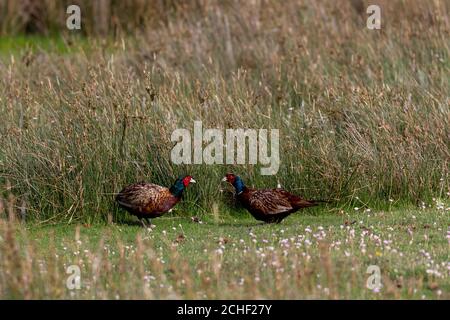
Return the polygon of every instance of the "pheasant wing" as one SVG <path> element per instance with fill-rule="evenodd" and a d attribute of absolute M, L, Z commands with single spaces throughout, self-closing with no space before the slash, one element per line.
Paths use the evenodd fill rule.
<path fill-rule="evenodd" d="M 274 190 L 284 196 L 290 203 L 294 208 L 304 208 L 313 206 L 318 205 L 316 204 L 318 203 L 313 200 L 307 200 L 299 196 L 292 194 L 284 189 L 278 188 Z"/>
<path fill-rule="evenodd" d="M 116 201 L 122 206 L 129 209 L 134 210 L 141 211 L 145 209 L 143 208 L 148 208 L 149 204 L 153 203 L 156 205 L 161 197 L 162 194 L 169 194 L 169 189 L 155 184 L 147 183 L 137 183 L 128 186 L 123 189 L 116 197 Z"/>
<path fill-rule="evenodd" d="M 249 202 L 251 207 L 266 214 L 276 214 L 292 210 L 293 208 L 286 196 L 274 189 L 265 189 L 263 190 L 256 190 L 250 195 Z"/>

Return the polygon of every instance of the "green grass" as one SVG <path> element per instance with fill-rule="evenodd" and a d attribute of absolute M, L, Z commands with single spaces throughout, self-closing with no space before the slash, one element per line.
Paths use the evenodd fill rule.
<path fill-rule="evenodd" d="M 7 258 L 2 261 L 0 271 L 0 298 L 116 298 L 126 299 L 151 298 L 226 298 L 247 298 L 302 299 L 306 298 L 379 299 L 393 298 L 400 299 L 448 299 L 450 290 L 449 274 L 448 209 L 411 209 L 363 212 L 353 210 L 335 214 L 322 209 L 313 215 L 307 211 L 293 215 L 278 225 L 261 224 L 244 212 L 232 216 L 224 214 L 215 219 L 210 214 L 202 217 L 202 224 L 192 222 L 190 218 L 170 215 L 154 220 L 155 229 L 145 229 L 132 219 L 123 224 L 61 225 L 19 227 L 16 232 L 19 251 L 33 259 L 32 274 L 27 282 L 20 277 L 14 288 L 15 274 L 28 268 L 26 262 L 8 261 L 13 255 L 7 251 L 7 235 L 3 238 L 0 254 Z M 78 265 L 81 269 L 81 289 L 72 291 L 65 288 L 65 269 L 70 265 Z M 379 293 L 366 288 L 368 265 L 380 266 L 382 287 Z M 11 272 L 13 276 L 5 277 L 5 272 Z M 7 266 L 14 266 L 19 270 L 12 270 Z"/>
<path fill-rule="evenodd" d="M 62 38 L 58 37 L 38 36 L 39 35 L 31 36 L 27 36 L 24 35 L 20 36 L 14 36 L 2 37 L 0 43 L 0 54 L 5 55 L 16 54 L 22 51 L 27 50 L 33 51 L 40 50 L 47 52 L 55 52 L 62 53 L 67 52 L 67 47 Z"/>
<path fill-rule="evenodd" d="M 117 44 L 111 38 L 107 37 L 100 39 L 89 39 L 76 34 L 70 34 L 66 35 L 60 34 L 47 35 L 49 36 L 35 35 L 26 35 L 4 36 L 0 38 L 0 59 L 6 61 L 12 56 L 18 59 L 22 58 L 24 63 L 30 64 L 34 61 L 29 59 L 41 56 L 51 55 L 58 56 L 68 56 L 81 53 L 86 54 L 90 54 L 91 50 L 98 46 L 102 46 L 106 51 L 113 52 Z"/>

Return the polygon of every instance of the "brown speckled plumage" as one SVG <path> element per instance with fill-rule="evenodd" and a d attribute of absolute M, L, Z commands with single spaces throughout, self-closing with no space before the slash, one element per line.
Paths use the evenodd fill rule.
<path fill-rule="evenodd" d="M 141 182 L 127 186 L 117 195 L 116 200 L 119 205 L 131 213 L 137 216 L 143 215 L 151 218 L 158 217 L 170 209 L 167 204 L 167 201 L 174 205 L 179 201 L 179 198 L 174 197 L 170 192 L 168 188 L 154 184 Z"/>
<path fill-rule="evenodd" d="M 317 205 L 322 201 L 304 199 L 285 190 L 280 188 L 272 189 L 260 189 L 260 190 L 248 188 L 245 186 L 240 178 L 232 174 L 227 174 L 223 180 L 230 183 L 235 187 L 237 194 L 237 198 L 242 205 L 250 212 L 255 219 L 269 223 L 279 223 L 286 217 L 292 213 L 297 211 L 300 209 Z"/>
<path fill-rule="evenodd" d="M 265 189 L 259 190 L 246 188 L 246 190 L 237 196 L 238 199 L 247 210 L 258 220 L 270 223 L 279 223 L 286 217 L 292 213 L 298 211 L 299 209 L 317 205 L 316 201 L 308 201 L 290 193 L 282 189 Z"/>
<path fill-rule="evenodd" d="M 190 183 L 195 181 L 189 176 L 178 179 L 170 189 L 151 183 L 142 182 L 133 184 L 127 186 L 116 196 L 116 200 L 120 207 L 126 210 L 131 214 L 136 216 L 140 219 L 150 220 L 148 219 L 159 217 L 171 209 L 180 201 L 184 188 Z"/>

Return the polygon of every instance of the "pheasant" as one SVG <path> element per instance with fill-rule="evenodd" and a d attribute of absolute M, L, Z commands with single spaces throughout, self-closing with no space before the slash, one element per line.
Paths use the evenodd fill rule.
<path fill-rule="evenodd" d="M 323 200 L 306 200 L 298 196 L 292 194 L 282 188 L 270 189 L 260 189 L 260 190 L 248 188 L 245 186 L 241 178 L 231 173 L 225 175 L 222 181 L 226 181 L 233 185 L 236 191 L 238 201 L 250 212 L 255 219 L 269 223 L 279 223 L 290 214 L 303 208 L 315 206 L 322 202 L 328 202 Z"/>
<path fill-rule="evenodd" d="M 159 217 L 172 209 L 181 199 L 184 189 L 191 183 L 197 183 L 192 177 L 188 175 L 177 179 L 173 185 L 169 188 L 163 187 L 155 184 L 142 182 L 133 184 L 127 186 L 116 196 L 116 200 L 120 207 L 126 210 L 131 214 L 136 216 L 145 227 L 145 225 L 141 219 L 145 219 L 151 226 L 151 220 L 149 219 Z"/>

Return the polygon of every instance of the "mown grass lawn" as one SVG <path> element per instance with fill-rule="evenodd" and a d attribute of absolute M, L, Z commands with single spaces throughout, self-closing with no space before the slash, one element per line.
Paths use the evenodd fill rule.
<path fill-rule="evenodd" d="M 371 299 L 398 298 L 449 298 L 449 270 L 448 209 L 411 209 L 389 211 L 343 211 L 337 214 L 319 210 L 312 213 L 305 212 L 291 216 L 278 225 L 264 225 L 254 220 L 246 213 L 224 216 L 217 220 L 204 216 L 201 223 L 194 222 L 188 217 L 168 216 L 153 220 L 154 229 L 145 229 L 136 222 L 106 225 L 59 225 L 18 227 L 18 237 L 27 258 L 32 260 L 29 280 L 14 289 L 5 277 L 1 277 L 2 298 L 16 297 L 51 298 L 226 298 L 295 298 L 367 298 Z M 67 268 L 70 264 L 79 266 L 81 273 L 80 290 L 70 290 L 66 288 Z M 379 266 L 381 274 L 381 288 L 367 288 L 367 281 L 371 274 L 365 273 L 370 265 Z M 2 273 L 15 272 L 7 268 L 8 262 L 3 261 Z M 8 244 L 4 239 L 2 250 L 8 258 Z M 26 271 L 26 263 L 19 270 Z"/>

